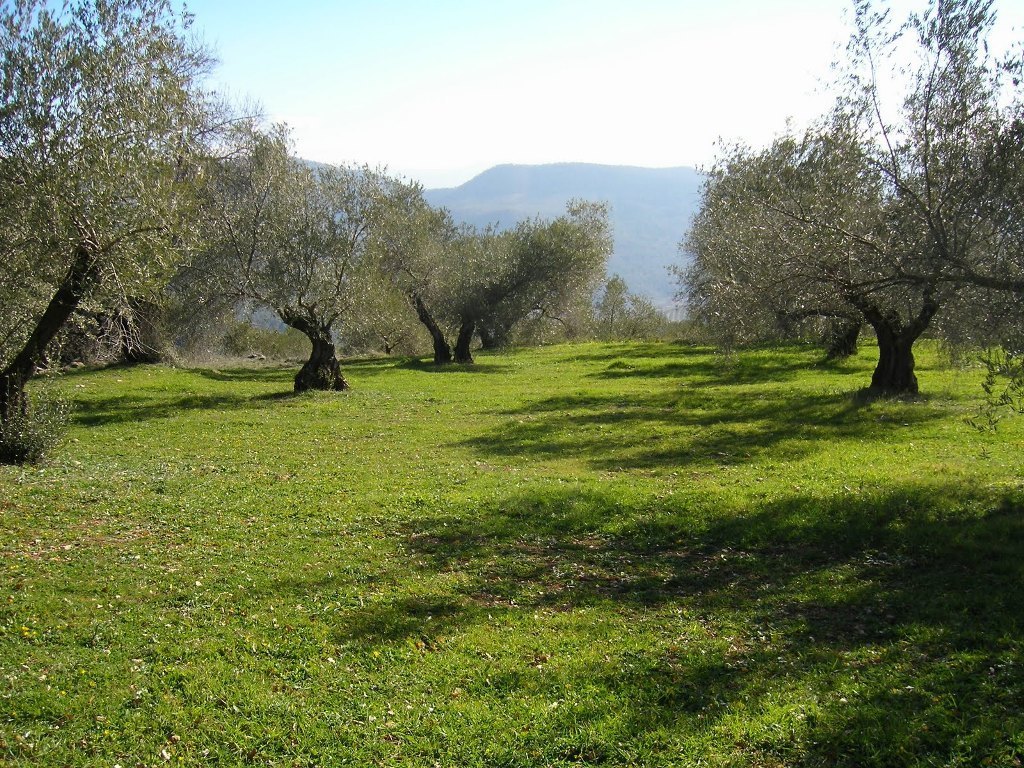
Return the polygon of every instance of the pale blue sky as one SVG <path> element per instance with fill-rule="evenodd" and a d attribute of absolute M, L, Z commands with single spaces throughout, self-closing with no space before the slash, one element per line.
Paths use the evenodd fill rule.
<path fill-rule="evenodd" d="M 519 0 L 512 2 L 449 0 L 366 0 L 269 2 L 265 0 L 190 0 L 199 33 L 221 59 L 214 80 L 236 97 L 260 101 L 268 118 L 290 123 L 299 154 L 318 161 L 370 163 L 434 186 L 456 185 L 494 164 L 574 161 L 659 167 L 710 164 L 716 137 L 762 144 L 783 128 L 788 117 L 801 124 L 829 104 L 821 89 L 839 45 L 846 41 L 848 0 Z M 1005 28 L 1024 26 L 1024 0 L 997 1 Z M 895 0 L 896 9 L 919 8 L 920 2 Z"/>

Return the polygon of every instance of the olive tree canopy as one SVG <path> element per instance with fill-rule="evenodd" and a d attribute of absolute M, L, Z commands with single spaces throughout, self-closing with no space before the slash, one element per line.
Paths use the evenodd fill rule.
<path fill-rule="evenodd" d="M 866 0 L 858 0 L 844 81 L 834 110 L 803 135 L 785 135 L 761 151 L 737 146 L 725 152 L 709 175 L 702 208 L 683 247 L 694 256 L 682 278 L 694 314 L 729 336 L 750 337 L 785 319 L 816 317 L 868 322 L 878 339 L 879 361 L 871 381 L 872 390 L 889 393 L 915 393 L 918 387 L 912 350 L 915 341 L 936 321 L 953 324 L 970 322 L 961 312 L 981 290 L 1020 292 L 1024 287 L 1022 244 L 1024 144 L 1019 141 L 1023 108 L 1020 59 L 994 60 L 985 41 L 995 19 L 991 0 L 936 0 L 897 29 Z"/>
<path fill-rule="evenodd" d="M 189 197 L 187 180 L 208 122 L 208 100 L 200 85 L 212 62 L 204 49 L 188 37 L 189 17 L 175 13 L 167 0 L 82 0 L 59 7 L 37 0 L 14 0 L 0 8 L 0 263 L 0 420 L 26 408 L 25 386 L 49 343 L 81 301 L 100 290 L 136 292 L 162 279 L 188 243 L 187 217 L 181 215 Z"/>
<path fill-rule="evenodd" d="M 494 348 L 507 342 L 513 329 L 529 317 L 557 317 L 576 301 L 589 302 L 603 274 L 612 244 L 605 205 L 582 201 L 570 201 L 564 215 L 551 219 L 524 220 L 505 232 L 490 226 L 479 231 L 467 225 L 456 225 L 447 211 L 429 207 L 416 186 L 400 185 L 392 196 L 391 216 L 376 239 L 377 265 L 407 300 L 433 340 L 434 364 L 472 363 L 471 343 L 478 334 L 484 346 Z"/>

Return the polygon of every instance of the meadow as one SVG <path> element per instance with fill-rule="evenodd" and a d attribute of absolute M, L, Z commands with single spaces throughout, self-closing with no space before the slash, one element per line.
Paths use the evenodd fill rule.
<path fill-rule="evenodd" d="M 70 372 L 50 382 L 76 405 L 66 442 L 42 466 L 0 467 L 0 761 L 13 766 L 935 766 L 1020 766 L 1024 750 L 1024 420 L 1007 419 L 991 434 L 965 424 L 981 402 L 981 371 L 947 365 L 935 347 L 918 355 L 923 397 L 913 400 L 864 398 L 875 349 L 832 365 L 809 347 L 785 347 L 721 354 L 709 348 L 664 343 L 567 345 L 480 356 L 475 366 L 438 369 L 412 359 L 364 359 L 345 364 L 350 393 L 291 395 L 293 368 L 240 366 L 197 369 L 148 366 Z"/>

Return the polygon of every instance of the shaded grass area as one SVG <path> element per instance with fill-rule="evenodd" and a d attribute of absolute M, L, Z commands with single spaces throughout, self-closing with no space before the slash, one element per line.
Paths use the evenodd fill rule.
<path fill-rule="evenodd" d="M 515 606 L 524 610 L 564 613 L 612 607 L 640 612 L 673 609 L 699 626 L 698 636 L 725 638 L 710 676 L 706 662 L 692 667 L 672 656 L 695 659 L 685 631 L 669 651 L 646 657 L 654 675 L 635 680 L 629 700 L 639 704 L 628 730 L 647 730 L 691 712 L 721 720 L 790 686 L 817 682 L 816 705 L 830 692 L 845 705 L 827 715 L 836 720 L 826 738 L 819 733 L 806 761 L 863 763 L 866 750 L 889 755 L 920 747 L 925 734 L 934 743 L 957 737 L 958 723 L 943 722 L 943 697 L 956 697 L 958 717 L 999 730 L 1020 715 L 1021 680 L 1016 664 L 1021 629 L 1016 588 L 1024 573 L 1019 557 L 1024 524 L 1019 503 L 1008 500 L 973 517 L 960 511 L 978 504 L 960 489 L 939 484 L 931 488 L 911 486 L 824 502 L 795 495 L 750 514 L 742 513 L 696 526 L 681 525 L 675 505 L 648 511 L 640 525 L 608 534 L 605 521 L 623 517 L 619 496 L 581 495 L 578 491 L 513 499 L 471 521 L 443 518 L 418 524 L 408 539 L 437 572 L 470 567 L 475 576 L 460 587 L 461 599 L 444 604 L 445 623 L 460 613 L 471 617 L 476 606 Z M 408 605 L 398 609 L 404 623 L 397 623 L 391 605 L 377 619 L 377 630 L 359 633 L 375 642 L 389 642 L 414 629 Z M 896 700 L 911 693 L 921 709 L 899 723 L 887 723 L 895 711 L 907 712 Z M 844 722 L 862 719 L 871 726 L 852 730 Z M 702 658 L 710 649 L 698 641 Z"/>
<path fill-rule="evenodd" d="M 790 460 L 861 440 L 900 439 L 908 427 L 951 416 L 945 402 L 931 409 L 923 403 L 890 402 L 876 409 L 859 388 L 844 389 L 860 380 L 846 381 L 841 366 L 828 367 L 818 364 L 818 371 L 840 373 L 833 379 L 841 385 L 809 392 L 805 384 L 812 364 L 805 352 L 776 350 L 723 361 L 705 349 L 683 349 L 667 359 L 665 353 L 635 359 L 616 357 L 602 369 L 587 374 L 582 383 L 595 383 L 591 388 L 578 388 L 524 403 L 501 413 L 508 418 L 500 428 L 469 439 L 468 446 L 497 455 L 555 457 L 572 454 L 586 458 L 594 468 L 675 469 L 726 462 L 746 462 L 761 456 Z M 599 386 L 597 382 L 622 382 L 622 386 Z"/>
<path fill-rule="evenodd" d="M 421 361 L 354 360 L 345 371 L 354 388 L 343 395 L 290 396 L 291 369 L 177 370 L 146 368 L 78 373 L 64 383 L 78 404 L 75 429 L 61 457 L 41 469 L 1 468 L 0 757 L 12 765 L 800 765 L 1016 765 L 1024 756 L 1022 435 L 1019 421 L 991 436 L 972 432 L 962 422 L 980 396 L 978 372 L 946 370 L 925 350 L 921 376 L 927 399 L 866 401 L 857 394 L 870 372 L 871 356 L 826 366 L 805 348 L 766 349 L 724 357 L 709 349 L 657 344 L 565 346 L 482 358 L 475 368 L 437 371 Z"/>

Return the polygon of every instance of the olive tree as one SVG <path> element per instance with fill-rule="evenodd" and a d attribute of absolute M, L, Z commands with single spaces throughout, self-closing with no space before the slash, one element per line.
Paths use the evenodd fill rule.
<path fill-rule="evenodd" d="M 424 202 L 418 188 L 406 185 L 400 193 L 391 196 L 392 212 L 377 238 L 378 264 L 402 294 L 433 339 L 434 364 L 473 363 L 471 347 L 478 334 L 485 348 L 494 348 L 507 343 L 515 326 L 530 317 L 558 318 L 575 300 L 589 302 L 598 281 L 602 276 L 612 244 L 604 205 L 576 201 L 569 204 L 566 215 L 549 220 L 527 220 L 504 232 L 488 226 L 482 230 L 455 224 L 446 210 L 433 209 Z"/>
<path fill-rule="evenodd" d="M 388 197 L 373 238 L 376 270 L 393 291 L 401 296 L 431 338 L 434 363 L 440 365 L 452 362 L 453 354 L 447 327 L 447 307 L 456 288 L 458 275 L 466 267 L 465 252 L 467 246 L 476 236 L 471 227 L 456 225 L 448 211 L 431 207 L 422 196 L 422 187 L 393 181 L 392 192 Z"/>
<path fill-rule="evenodd" d="M 603 288 L 593 308 L 593 328 L 595 336 L 602 340 L 642 340 L 656 337 L 665 324 L 666 319 L 663 313 L 647 298 L 629 291 L 628 284 L 619 275 L 612 275 L 604 284 Z"/>
<path fill-rule="evenodd" d="M 948 316 L 977 288 L 1019 292 L 1024 286 L 1019 234 L 1022 211 L 1019 170 L 1024 162 L 1024 144 L 1014 141 L 1021 115 L 1020 62 L 993 60 L 985 42 L 995 16 L 988 0 L 936 0 L 897 29 L 866 0 L 858 0 L 845 82 L 833 111 L 802 135 L 784 135 L 763 151 L 735 146 L 724 153 L 709 175 L 700 212 L 683 247 L 693 256 L 692 266 L 681 274 L 694 314 L 731 337 L 746 338 L 788 318 L 819 317 L 871 325 L 878 341 L 879 357 L 870 388 L 883 393 L 916 393 L 913 345 L 935 321 L 956 322 Z M 892 98 L 893 73 L 908 72 L 901 97 Z"/>
<path fill-rule="evenodd" d="M 421 353 L 430 343 L 428 332 L 415 315 L 411 312 L 407 296 L 397 290 L 386 274 L 373 269 L 367 269 L 364 274 L 365 285 L 355 298 L 350 315 L 338 334 L 339 348 L 349 354 L 356 354 L 382 352 L 386 355 L 415 355 Z"/>
<path fill-rule="evenodd" d="M 189 201 L 187 180 L 207 124 L 208 99 L 199 85 L 212 62 L 204 49 L 188 37 L 189 18 L 175 13 L 167 0 L 81 0 L 58 7 L 40 0 L 13 0 L 0 8 L 0 262 L 0 426 L 27 409 L 25 387 L 46 348 L 78 306 L 102 289 L 141 295 L 146 287 L 158 283 L 181 255 L 189 240 L 182 207 Z"/>
<path fill-rule="evenodd" d="M 362 292 L 368 288 L 365 273 L 372 267 L 368 256 L 372 234 L 392 187 L 389 178 L 374 169 L 310 165 L 292 156 L 287 131 L 279 126 L 268 132 L 245 130 L 237 150 L 223 159 L 211 162 L 205 173 L 204 218 L 207 230 L 205 251 L 181 281 L 207 293 L 210 300 L 268 308 L 286 325 L 303 333 L 311 343 L 310 356 L 295 378 L 294 390 L 343 390 L 348 387 L 337 356 L 334 338 Z"/>
<path fill-rule="evenodd" d="M 576 200 L 568 204 L 566 214 L 550 220 L 537 219 L 524 221 L 507 231 L 485 233 L 465 260 L 461 289 L 454 299 L 453 308 L 459 322 L 459 335 L 455 348 L 456 361 L 472 362 L 469 346 L 474 333 L 478 333 L 485 348 L 496 348 L 508 344 L 515 326 L 530 318 L 564 322 L 562 315 L 577 303 L 589 303 L 604 274 L 613 243 L 605 204 Z"/>
<path fill-rule="evenodd" d="M 782 137 L 760 153 L 738 148 L 710 173 L 701 210 L 694 222 L 685 245 L 695 258 L 685 277 L 692 314 L 733 341 L 748 341 L 802 319 L 821 318 L 835 322 L 854 317 L 872 324 L 878 338 L 880 358 L 871 385 L 892 392 L 917 391 L 911 349 L 952 288 L 934 281 L 899 280 L 899 269 L 914 262 L 921 244 L 913 231 L 890 230 L 891 217 L 898 218 L 900 202 L 886 199 L 884 177 L 865 166 L 864 150 L 849 127 L 832 124 L 813 129 L 802 137 Z"/>

